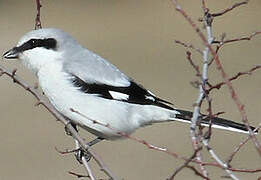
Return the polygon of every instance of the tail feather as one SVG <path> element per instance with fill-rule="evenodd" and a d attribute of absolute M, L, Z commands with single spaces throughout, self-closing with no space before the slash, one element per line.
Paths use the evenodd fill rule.
<path fill-rule="evenodd" d="M 230 120 L 222 119 L 224 118 L 218 118 L 216 117 L 212 119 L 212 127 L 216 128 L 221 129 L 238 132 L 244 133 L 248 133 L 248 130 L 244 124 L 237 123 Z M 178 109 L 174 109 L 180 113 L 181 114 L 176 114 L 175 120 L 179 121 L 184 122 L 190 123 L 192 118 L 193 114 L 192 112 Z M 210 117 L 205 116 L 206 118 L 202 117 L 204 118 L 201 117 L 201 125 L 205 126 L 209 126 Z M 253 132 L 255 129 L 255 127 L 251 126 L 250 127 Z M 254 132 L 257 133 L 257 131 Z"/>

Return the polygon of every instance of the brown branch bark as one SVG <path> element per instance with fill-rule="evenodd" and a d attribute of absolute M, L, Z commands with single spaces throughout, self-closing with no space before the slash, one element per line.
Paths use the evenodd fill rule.
<path fill-rule="evenodd" d="M 36 0 L 36 6 L 37 12 L 35 20 L 35 29 L 41 29 L 42 27 L 41 21 L 40 18 L 41 8 L 42 6 L 40 0 Z"/>
<path fill-rule="evenodd" d="M 227 13 L 240 6 L 241 6 L 246 4 L 250 1 L 248 0 L 240 2 L 234 4 L 230 7 L 221 11 L 221 12 L 216 13 L 212 13 L 213 18 L 214 17 L 221 16 Z"/>

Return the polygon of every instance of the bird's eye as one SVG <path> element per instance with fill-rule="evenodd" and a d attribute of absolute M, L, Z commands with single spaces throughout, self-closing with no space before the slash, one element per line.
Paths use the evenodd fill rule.
<path fill-rule="evenodd" d="M 32 45 L 36 44 L 37 40 L 35 39 L 31 39 L 30 42 L 31 46 Z"/>

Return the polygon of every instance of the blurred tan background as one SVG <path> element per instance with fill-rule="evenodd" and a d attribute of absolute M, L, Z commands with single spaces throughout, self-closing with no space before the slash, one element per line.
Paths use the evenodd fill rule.
<path fill-rule="evenodd" d="M 169 0 L 62 0 L 50 1 L 44 0 L 41 17 L 43 27 L 55 27 L 60 28 L 74 36 L 80 43 L 109 60 L 127 74 L 161 97 L 172 102 L 179 108 L 192 109 L 192 104 L 197 99 L 198 90 L 190 86 L 190 81 L 196 80 L 193 69 L 185 59 L 185 49 L 173 43 L 175 39 L 190 42 L 199 47 L 203 46 L 200 41 L 186 21 L 177 13 Z M 75 160 L 73 155 L 61 155 L 55 151 L 55 146 L 60 149 L 73 148 L 73 142 L 71 138 L 65 135 L 63 126 L 59 123 L 42 107 L 34 107 L 35 99 L 29 94 L 5 77 L 0 77 L 0 92 L 1 96 L 0 105 L 0 180 L 29 180 L 33 179 L 44 180 L 50 179 L 63 180 L 77 179 L 66 172 L 70 171 L 81 173 L 86 173 L 83 169 Z M 149 150 L 142 145 L 129 140 L 111 142 L 105 141 L 93 147 L 117 176 L 125 180 L 166 179 L 182 162 L 163 153 Z M 34 0 L 0 0 L 0 52 L 2 53 L 14 46 L 23 34 L 33 29 L 36 10 Z M 219 37 L 225 31 L 228 38 L 235 38 L 261 29 L 261 2 L 257 0 L 252 0 L 249 4 L 216 19 L 213 26 L 215 37 Z M 138 130 L 134 135 L 158 146 L 167 147 L 172 151 L 184 156 L 190 156 L 192 151 L 188 125 L 179 123 L 158 124 Z M 238 72 L 249 69 L 254 65 L 260 64 L 261 37 L 259 36 L 250 41 L 229 45 L 221 50 L 221 59 L 227 73 L 231 76 Z M 246 76 L 233 83 L 241 100 L 245 104 L 247 114 L 252 125 L 260 124 L 261 76 L 260 70 L 250 77 Z M 233 150 L 235 146 L 247 137 L 245 134 L 227 132 L 220 130 L 214 130 L 211 144 L 218 154 L 225 159 Z M 230 96 L 227 87 L 213 93 L 214 112 L 225 111 L 223 117 L 241 122 L 240 116 Z M 233 162 L 234 167 L 245 168 L 260 168 L 261 160 L 251 142 L 249 142 L 236 157 Z M 22 67 L 18 61 L 1 61 L 1 64 L 11 69 L 18 68 L 18 75 L 32 84 L 37 81 L 32 74 Z M 196 21 L 201 15 L 200 1 L 188 1 L 182 1 L 182 6 Z M 237 1 L 220 0 L 216 1 L 210 0 L 206 2 L 210 8 L 216 11 L 221 10 Z M 191 170 L 185 170 L 178 174 L 177 179 L 198 179 Z M 214 83 L 222 80 L 214 65 L 210 69 L 210 81 Z M 225 172 L 216 168 L 208 167 L 212 179 L 219 179 Z M 261 174 L 249 174 L 235 173 L 240 179 L 257 179 Z M 94 137 L 86 132 L 80 131 L 87 140 Z M 193 54 L 196 63 L 200 63 L 201 59 L 197 54 Z M 204 152 L 204 160 L 210 160 L 208 154 Z M 261 140 L 260 134 L 257 139 Z"/>

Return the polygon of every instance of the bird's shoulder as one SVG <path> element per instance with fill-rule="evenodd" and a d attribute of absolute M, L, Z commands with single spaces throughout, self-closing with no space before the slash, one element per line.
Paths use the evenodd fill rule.
<path fill-rule="evenodd" d="M 80 78 L 84 81 L 88 83 L 107 84 L 107 85 L 116 86 L 129 86 L 130 82 L 128 76 L 127 76 L 123 73 L 115 66 L 105 59 L 93 52 L 87 49 L 83 48 L 79 49 L 76 54 L 70 53 L 70 55 L 65 55 L 66 59 L 64 61 L 63 68 L 65 72 L 73 74 Z"/>

